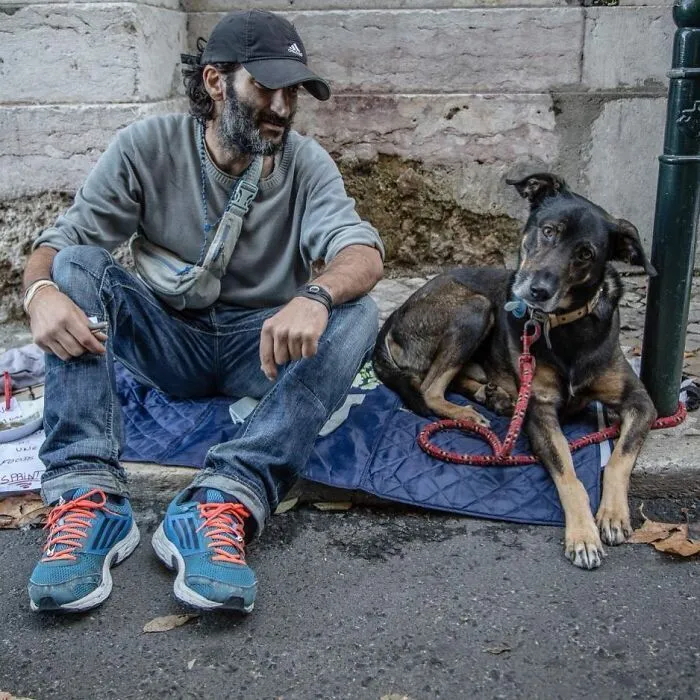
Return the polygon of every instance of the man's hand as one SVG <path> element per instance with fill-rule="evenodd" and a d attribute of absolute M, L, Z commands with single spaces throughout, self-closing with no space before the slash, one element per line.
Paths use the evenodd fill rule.
<path fill-rule="evenodd" d="M 101 354 L 106 352 L 103 342 L 108 338 L 102 333 L 93 334 L 89 328 L 89 320 L 83 311 L 66 295 L 50 286 L 38 291 L 30 303 L 28 311 L 30 316 L 32 334 L 35 342 L 46 352 L 50 352 L 64 360 L 81 355 L 86 352 Z"/>
<path fill-rule="evenodd" d="M 273 380 L 277 377 L 277 365 L 283 365 L 290 361 L 311 357 L 316 354 L 319 340 L 328 323 L 328 312 L 322 303 L 303 297 L 295 297 L 276 314 L 264 322 L 262 329 L 260 347 L 261 368 L 268 379 Z"/>

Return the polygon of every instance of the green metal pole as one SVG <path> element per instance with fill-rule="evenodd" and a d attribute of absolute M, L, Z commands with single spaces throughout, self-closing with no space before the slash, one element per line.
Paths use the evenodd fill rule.
<path fill-rule="evenodd" d="M 678 28 L 675 35 L 672 68 L 668 75 L 670 79 L 664 149 L 660 162 L 651 260 L 658 273 L 649 283 L 642 355 L 641 377 L 661 417 L 671 415 L 676 410 L 681 379 L 690 297 L 691 293 L 700 202 L 700 0 L 675 0 L 673 16 Z"/>

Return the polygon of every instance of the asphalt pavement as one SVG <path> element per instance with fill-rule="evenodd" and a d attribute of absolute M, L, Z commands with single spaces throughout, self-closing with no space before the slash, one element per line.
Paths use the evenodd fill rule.
<path fill-rule="evenodd" d="M 260 590 L 255 610 L 248 618 L 210 612 L 168 632 L 145 634 L 142 627 L 155 617 L 186 612 L 171 596 L 171 574 L 157 562 L 148 541 L 159 520 L 157 513 L 141 510 L 137 515 L 144 540 L 133 556 L 114 570 L 115 587 L 110 599 L 99 609 L 79 616 L 31 613 L 24 588 L 44 535 L 39 531 L 0 531 L 0 690 L 37 700 L 155 698 L 350 698 L 422 700 L 432 698 L 698 698 L 697 678 L 700 649 L 699 572 L 697 559 L 683 560 L 660 554 L 647 545 L 624 545 L 612 550 L 598 571 L 582 571 L 562 558 L 561 528 L 514 525 L 414 511 L 357 507 L 345 513 L 324 513 L 308 508 L 276 516 L 248 558 L 258 574 Z M 677 519 L 680 505 L 689 506 L 693 517 L 696 503 L 646 503 L 646 515 Z"/>

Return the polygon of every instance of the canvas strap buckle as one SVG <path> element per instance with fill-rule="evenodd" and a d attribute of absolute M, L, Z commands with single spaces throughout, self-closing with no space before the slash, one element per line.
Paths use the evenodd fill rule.
<path fill-rule="evenodd" d="M 252 202 L 257 195 L 258 189 L 257 185 L 243 179 L 239 181 L 234 194 L 232 202 L 232 207 L 236 207 L 242 214 L 246 214 Z"/>

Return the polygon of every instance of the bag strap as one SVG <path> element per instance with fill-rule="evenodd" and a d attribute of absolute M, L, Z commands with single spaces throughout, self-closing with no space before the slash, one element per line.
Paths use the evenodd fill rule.
<path fill-rule="evenodd" d="M 263 157 L 257 154 L 253 160 L 242 174 L 230 198 L 228 209 L 233 210 L 236 215 L 243 218 L 248 211 L 252 202 L 258 194 L 258 183 L 262 174 L 263 162 Z"/>

